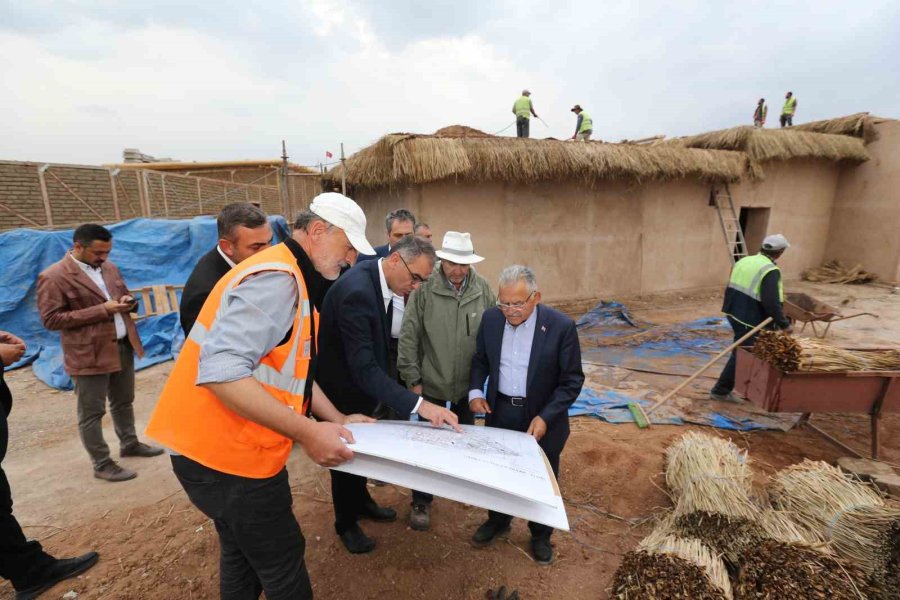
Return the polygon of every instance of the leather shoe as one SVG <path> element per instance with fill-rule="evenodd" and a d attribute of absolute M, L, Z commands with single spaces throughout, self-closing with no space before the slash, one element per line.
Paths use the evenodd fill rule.
<path fill-rule="evenodd" d="M 483 547 L 489 545 L 499 536 L 510 532 L 510 522 L 497 522 L 488 518 L 476 531 L 471 540 L 472 544 L 476 547 Z"/>
<path fill-rule="evenodd" d="M 413 530 L 420 531 L 427 531 L 430 527 L 430 504 L 426 503 L 413 503 L 410 514 L 410 525 Z"/>
<path fill-rule="evenodd" d="M 94 469 L 94 477 L 112 482 L 119 482 L 133 479 L 137 476 L 137 472 L 120 466 L 113 461 L 111 461 L 99 469 Z"/>
<path fill-rule="evenodd" d="M 531 545 L 532 554 L 538 564 L 544 565 L 548 565 L 552 563 L 554 559 L 554 553 L 553 548 L 548 538 L 541 537 L 539 538 L 532 538 Z"/>
<path fill-rule="evenodd" d="M 339 535 L 342 542 L 348 551 L 354 554 L 368 553 L 374 549 L 376 544 L 374 540 L 365 534 L 358 525 L 357 524 Z"/>
<path fill-rule="evenodd" d="M 374 502 L 370 502 L 365 504 L 362 512 L 359 516 L 378 522 L 391 522 L 396 520 L 397 516 L 397 512 L 393 509 L 379 506 Z"/>
<path fill-rule="evenodd" d="M 151 446 L 141 442 L 136 442 L 136 443 L 120 449 L 120 457 L 152 457 L 160 455 L 166 451 L 163 448 Z"/>
<path fill-rule="evenodd" d="M 76 576 L 92 567 L 97 563 L 99 556 L 97 552 L 89 552 L 79 557 L 66 559 L 58 559 L 46 568 L 40 576 L 38 582 L 27 588 L 16 591 L 15 600 L 31 600 L 38 597 L 44 592 L 63 580 Z"/>

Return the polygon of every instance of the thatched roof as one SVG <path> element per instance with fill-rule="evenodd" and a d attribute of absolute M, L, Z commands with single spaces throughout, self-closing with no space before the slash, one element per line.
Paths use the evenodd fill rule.
<path fill-rule="evenodd" d="M 709 181 L 738 181 L 747 169 L 746 155 L 738 152 L 696 149 L 674 146 L 642 146 L 596 142 L 575 142 L 497 137 L 441 137 L 434 135 L 388 134 L 374 144 L 356 153 L 346 161 L 346 182 L 353 186 L 370 188 L 451 180 L 477 182 L 494 181 L 529 183 L 544 181 L 576 181 L 591 185 L 600 181 L 622 179 L 643 181 L 694 178 Z M 334 180 L 340 180 L 342 172 L 339 166 L 325 176 Z"/>
<path fill-rule="evenodd" d="M 868 160 L 869 156 L 865 149 L 865 143 L 862 139 L 846 135 L 814 132 L 801 130 L 797 127 L 782 129 L 762 129 L 749 126 L 742 126 L 713 132 L 668 140 L 660 145 L 671 145 L 695 148 L 729 150 L 745 152 L 751 160 L 757 162 L 803 158 L 817 158 L 834 161 L 846 160 L 857 162 Z"/>
<path fill-rule="evenodd" d="M 831 134 L 837 134 L 862 138 L 867 144 L 877 138 L 874 125 L 874 120 L 867 111 L 833 119 L 816 121 L 800 124 L 793 127 L 794 130 Z"/>

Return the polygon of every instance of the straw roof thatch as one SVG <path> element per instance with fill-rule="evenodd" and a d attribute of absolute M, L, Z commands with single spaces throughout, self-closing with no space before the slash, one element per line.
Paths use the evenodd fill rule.
<path fill-rule="evenodd" d="M 874 125 L 874 120 L 867 111 L 843 117 L 800 124 L 793 127 L 794 130 L 831 134 L 837 134 L 862 138 L 867 144 L 878 138 Z"/>
<path fill-rule="evenodd" d="M 592 142 L 587 143 L 498 137 L 441 137 L 434 135 L 388 134 L 374 144 L 358 152 L 346 161 L 346 182 L 352 186 L 370 188 L 451 180 L 477 182 L 496 181 L 527 183 L 543 181 L 574 181 L 592 185 L 600 181 L 622 179 L 644 181 L 695 178 L 707 181 L 738 181 L 748 168 L 746 155 L 738 152 L 696 149 L 674 146 L 641 146 Z M 338 181 L 343 172 L 340 166 L 325 176 Z"/>
<path fill-rule="evenodd" d="M 729 150 L 745 152 L 753 162 L 780 161 L 798 158 L 816 158 L 834 161 L 846 160 L 856 162 L 868 160 L 869 156 L 865 148 L 865 142 L 859 138 L 840 134 L 820 133 L 798 130 L 797 127 L 777 130 L 756 128 L 751 126 L 743 126 L 670 140 L 659 145 L 671 145 L 695 148 Z"/>

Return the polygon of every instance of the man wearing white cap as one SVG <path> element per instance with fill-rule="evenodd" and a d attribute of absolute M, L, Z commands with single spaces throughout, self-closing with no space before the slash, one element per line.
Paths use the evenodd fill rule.
<path fill-rule="evenodd" d="M 451 231 L 444 236 L 442 248 L 435 253 L 440 260 L 435 266 L 431 278 L 410 296 L 401 328 L 398 353 L 398 369 L 402 378 L 412 390 L 430 402 L 443 406 L 447 405 L 458 416 L 460 424 L 475 424 L 467 400 L 470 366 L 482 313 L 496 304 L 496 298 L 488 282 L 474 270 L 473 265 L 482 261 L 483 257 L 475 254 L 470 234 Z M 430 507 L 433 496 L 413 490 L 410 524 L 413 529 L 423 531 L 430 527 Z"/>
<path fill-rule="evenodd" d="M 365 235 L 366 219 L 358 204 L 338 193 L 322 193 L 298 216 L 292 237 L 244 260 L 223 276 L 207 298 L 177 360 L 148 425 L 147 434 L 170 449 L 173 470 L 192 503 L 214 522 L 220 541 L 220 595 L 224 598 L 258 598 L 263 591 L 268 599 L 312 599 L 312 590 L 304 559 L 305 540 L 292 510 L 292 497 L 285 465 L 295 441 L 316 464 L 331 468 L 352 458 L 353 453 L 343 440 L 353 443 L 353 436 L 344 423 L 372 420 L 360 415 L 347 416 L 338 411 L 314 381 L 318 349 L 316 320 L 326 290 L 344 267 L 355 263 L 358 253 L 374 252 Z"/>
<path fill-rule="evenodd" d="M 779 233 L 765 237 L 763 241 L 761 251 L 756 255 L 744 257 L 735 264 L 725 294 L 723 309 L 734 331 L 735 342 L 768 317 L 772 317 L 773 321 L 772 327 L 789 331 L 791 327 L 783 311 L 784 293 L 781 272 L 775 261 L 779 258 L 790 245 L 785 237 Z M 719 401 L 736 402 L 741 400 L 733 392 L 735 380 L 736 349 L 730 357 L 717 382 L 710 393 L 710 398 Z M 743 346 L 752 346 L 755 340 L 755 336 L 744 342 Z"/>

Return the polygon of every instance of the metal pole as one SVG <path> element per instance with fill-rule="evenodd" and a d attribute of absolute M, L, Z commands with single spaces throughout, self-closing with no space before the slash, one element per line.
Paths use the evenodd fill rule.
<path fill-rule="evenodd" d="M 283 212 L 286 219 L 290 219 L 291 208 L 290 203 L 290 198 L 287 185 L 288 165 L 288 156 L 286 152 L 286 145 L 284 140 L 282 140 L 282 160 L 281 171 L 279 181 Z"/>
<path fill-rule="evenodd" d="M 340 158 L 342 170 L 342 194 L 346 196 L 346 171 L 345 162 L 344 145 L 341 141 L 341 158 Z"/>

